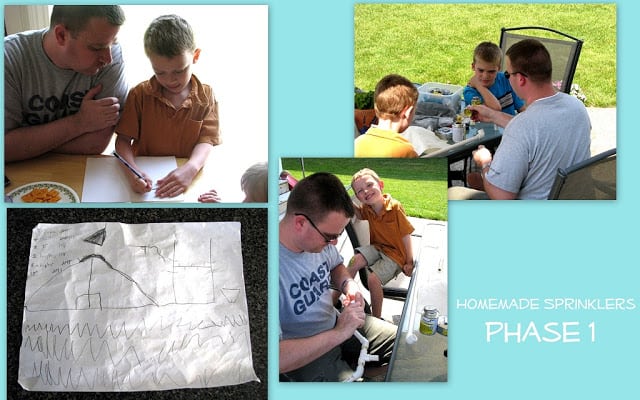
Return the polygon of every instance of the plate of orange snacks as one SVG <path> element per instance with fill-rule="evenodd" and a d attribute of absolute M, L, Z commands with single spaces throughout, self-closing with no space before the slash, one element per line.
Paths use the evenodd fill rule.
<path fill-rule="evenodd" d="M 45 181 L 26 184 L 19 187 L 10 192 L 8 195 L 14 203 L 75 203 L 79 202 L 79 198 L 76 192 L 68 186 L 61 183 Z"/>

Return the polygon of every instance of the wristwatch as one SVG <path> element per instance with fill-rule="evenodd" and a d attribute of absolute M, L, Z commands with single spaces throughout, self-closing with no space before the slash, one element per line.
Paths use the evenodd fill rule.
<path fill-rule="evenodd" d="M 492 162 L 488 162 L 488 163 L 483 164 L 481 168 L 481 174 L 483 178 L 485 178 L 484 177 L 488 171 L 490 167 L 491 163 Z"/>

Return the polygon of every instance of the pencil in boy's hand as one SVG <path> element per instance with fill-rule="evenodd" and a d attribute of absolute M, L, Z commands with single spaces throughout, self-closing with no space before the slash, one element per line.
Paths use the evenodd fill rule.
<path fill-rule="evenodd" d="M 113 151 L 113 155 L 122 163 L 133 173 L 140 179 L 144 181 L 146 181 L 146 180 L 143 175 L 134 168 L 122 157 L 115 151 Z"/>

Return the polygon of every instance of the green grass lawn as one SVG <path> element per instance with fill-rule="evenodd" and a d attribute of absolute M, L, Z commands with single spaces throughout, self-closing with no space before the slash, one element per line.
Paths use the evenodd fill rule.
<path fill-rule="evenodd" d="M 373 90 L 379 79 L 390 73 L 402 74 L 415 83 L 437 82 L 464 85 L 472 75 L 471 66 L 473 50 L 477 44 L 483 41 L 491 41 L 499 45 L 501 27 L 542 26 L 554 29 L 584 40 L 582 50 L 573 82 L 579 85 L 587 98 L 586 105 L 596 107 L 616 107 L 616 5 L 612 3 L 600 4 L 516 4 L 512 3 L 490 4 L 452 4 L 356 4 L 354 12 L 354 85 L 362 90 Z"/>
<path fill-rule="evenodd" d="M 390 193 L 393 197 L 401 202 L 408 216 L 437 220 L 447 220 L 447 159 L 378 159 L 346 158 L 303 158 L 305 177 L 315 172 L 329 172 L 334 174 L 346 185 L 350 185 L 353 174 L 359 170 L 366 167 L 373 169 L 380 177 L 384 184 L 384 192 Z M 282 158 L 282 167 L 298 179 L 303 179 L 301 158 Z M 348 192 L 353 195 L 352 191 Z"/>

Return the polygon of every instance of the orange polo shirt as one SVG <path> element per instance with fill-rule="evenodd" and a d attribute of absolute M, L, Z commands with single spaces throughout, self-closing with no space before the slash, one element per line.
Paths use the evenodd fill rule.
<path fill-rule="evenodd" d="M 408 219 L 400 202 L 394 199 L 388 193 L 383 195 L 384 206 L 379 216 L 369 205 L 362 205 L 360 208 L 361 217 L 369 222 L 370 238 L 370 243 L 402 267 L 405 263 L 406 257 L 406 250 L 402 238 L 412 233 L 414 228 Z"/>
<path fill-rule="evenodd" d="M 354 157 L 372 157 L 395 158 L 415 158 L 419 156 L 414 149 L 413 145 L 404 137 L 398 133 L 388 130 L 384 130 L 377 127 L 370 127 L 366 133 L 356 138 L 354 144 Z"/>
<path fill-rule="evenodd" d="M 191 83 L 191 92 L 180 108 L 176 109 L 167 99 L 162 96 L 161 87 L 154 75 L 150 80 L 140 83 L 130 91 L 119 121 L 116 127 L 116 133 L 133 138 L 133 151 L 135 156 L 166 156 L 170 155 L 186 158 L 190 157 L 195 145 L 201 143 L 208 143 L 214 146 L 220 144 L 219 129 L 218 104 L 214 94 L 210 86 L 202 83 L 192 74 Z"/>

